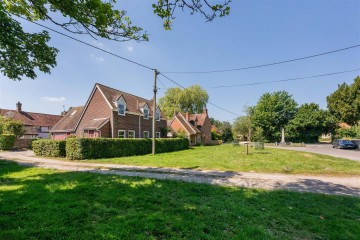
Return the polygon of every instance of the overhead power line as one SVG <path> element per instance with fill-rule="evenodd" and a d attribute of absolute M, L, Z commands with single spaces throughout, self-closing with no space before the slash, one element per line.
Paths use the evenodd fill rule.
<path fill-rule="evenodd" d="M 219 106 L 211 102 L 206 102 L 209 104 L 219 109 L 229 113 L 237 116 L 242 116 L 229 110 Z M 161 77 L 162 76 L 176 85 L 183 89 L 187 89 L 185 87 L 178 83 L 174 80 L 172 79 L 160 72 Z"/>
<path fill-rule="evenodd" d="M 16 17 L 18 17 L 36 25 L 37 25 L 49 30 L 66 37 L 78 42 L 84 44 L 88 46 L 96 49 L 111 55 L 113 56 L 129 62 L 137 65 L 150 70 L 154 71 L 154 68 L 152 68 L 143 64 L 137 62 L 121 56 L 111 52 L 98 47 L 83 41 L 56 30 L 41 24 L 36 22 L 31 21 L 23 17 L 19 16 Z"/>
<path fill-rule="evenodd" d="M 280 61 L 276 62 L 257 65 L 251 66 L 243 67 L 228 69 L 217 70 L 201 71 L 165 71 L 162 73 L 175 74 L 204 74 L 219 73 L 235 71 L 239 71 L 243 70 L 252 69 L 271 66 L 276 65 L 292 62 L 308 59 L 326 55 L 339 52 L 348 50 L 360 47 L 360 43 L 356 45 L 350 46 L 348 47 L 330 51 L 316 54 L 308 56 L 296 58 L 293 59 Z"/>
<path fill-rule="evenodd" d="M 360 71 L 360 67 L 359 69 L 356 69 L 338 72 L 329 73 L 311 76 L 301 77 L 278 80 L 268 81 L 249 83 L 243 84 L 227 85 L 223 85 L 208 87 L 211 88 L 224 88 L 235 87 L 248 86 L 266 84 L 280 82 L 294 81 L 299 80 L 315 78 L 326 76 L 337 75 L 351 72 Z"/>

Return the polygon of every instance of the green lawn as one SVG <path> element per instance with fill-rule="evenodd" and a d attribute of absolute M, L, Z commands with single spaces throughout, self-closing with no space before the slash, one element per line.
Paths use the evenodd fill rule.
<path fill-rule="evenodd" d="M 0 239 L 166 239 L 360 239 L 360 198 L 356 198 L 281 191 L 267 191 L 226 187 L 170 181 L 165 181 L 85 173 L 74 173 L 35 168 L 25 168 L 9 162 L 0 161 Z"/>
<path fill-rule="evenodd" d="M 85 161 L 145 166 L 183 168 L 196 169 L 222 170 L 225 171 L 250 171 L 270 173 L 310 174 L 315 175 L 360 175 L 360 162 L 333 157 L 324 155 L 302 152 L 278 149 L 268 148 L 264 150 L 258 150 L 250 149 L 250 155 L 246 155 L 245 147 L 228 145 L 201 147 L 195 147 L 188 150 L 169 153 L 158 154 L 154 156 L 150 155 L 107 159 L 89 160 Z"/>

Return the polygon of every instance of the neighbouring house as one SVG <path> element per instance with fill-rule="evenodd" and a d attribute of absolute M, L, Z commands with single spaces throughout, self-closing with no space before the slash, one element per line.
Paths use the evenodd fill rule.
<path fill-rule="evenodd" d="M 183 133 L 187 136 L 189 140 L 191 145 L 204 144 L 211 144 L 211 130 L 212 126 L 210 120 L 208 116 L 208 111 L 205 109 L 203 113 L 199 114 L 180 113 L 176 113 L 172 120 L 168 121 L 168 126 L 170 130 L 169 134 L 172 136 Z"/>
<path fill-rule="evenodd" d="M 67 112 L 63 119 L 57 123 L 51 131 L 53 139 L 64 139 L 71 135 L 79 137 L 92 138 L 104 137 L 105 138 L 152 138 L 152 118 L 156 117 L 156 138 L 166 137 L 166 120 L 161 112 L 160 108 L 157 108 L 155 116 L 153 116 L 153 100 L 149 100 L 96 83 L 85 105 L 86 106 L 72 108 Z"/>
<path fill-rule="evenodd" d="M 51 134 L 53 139 L 60 140 L 66 139 L 68 136 L 72 135 L 76 135 L 76 132 L 75 127 L 77 123 L 84 108 L 84 106 L 80 106 L 78 107 L 71 107 L 68 111 L 63 113 L 64 115 L 62 119 L 51 129 Z"/>
<path fill-rule="evenodd" d="M 39 113 L 27 112 L 22 110 L 22 105 L 19 101 L 16 105 L 16 110 L 0 109 L 0 115 L 16 120 L 20 121 L 23 123 L 25 130 L 25 134 L 21 138 L 27 139 L 44 138 L 49 138 L 49 133 L 52 128 L 62 117 L 61 115 L 55 115 Z"/>

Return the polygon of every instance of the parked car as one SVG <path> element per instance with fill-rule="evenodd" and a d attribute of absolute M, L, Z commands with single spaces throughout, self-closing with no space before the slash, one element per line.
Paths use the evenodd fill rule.
<path fill-rule="evenodd" d="M 357 146 L 354 142 L 350 140 L 337 139 L 333 141 L 332 146 L 333 148 L 348 149 L 353 149 L 357 148 Z"/>

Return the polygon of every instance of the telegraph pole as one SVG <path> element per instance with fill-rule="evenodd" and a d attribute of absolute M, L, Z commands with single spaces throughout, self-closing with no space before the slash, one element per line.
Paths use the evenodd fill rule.
<path fill-rule="evenodd" d="M 155 68 L 154 71 L 154 86 L 153 107 L 153 112 L 152 135 L 152 154 L 155 155 L 156 153 L 155 143 L 156 127 L 156 103 L 157 85 L 157 76 L 159 73 Z"/>

